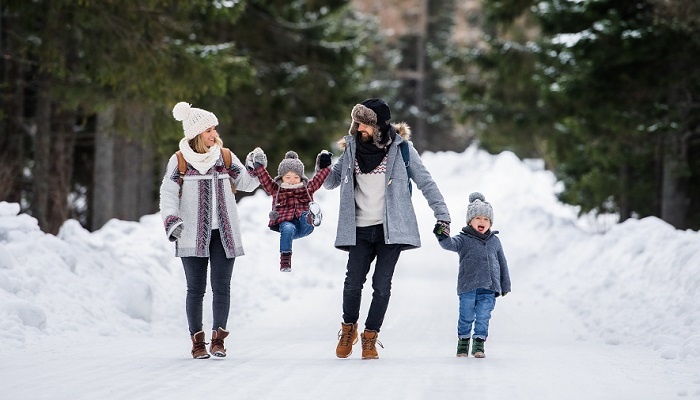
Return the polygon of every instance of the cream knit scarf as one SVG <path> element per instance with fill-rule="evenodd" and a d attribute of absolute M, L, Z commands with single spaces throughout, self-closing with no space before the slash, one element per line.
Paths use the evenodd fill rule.
<path fill-rule="evenodd" d="M 179 148 L 187 162 L 191 164 L 200 174 L 204 175 L 216 162 L 219 159 L 221 151 L 219 146 L 215 144 L 210 147 L 206 153 L 196 153 L 190 146 L 187 139 L 183 138 L 179 144 Z"/>

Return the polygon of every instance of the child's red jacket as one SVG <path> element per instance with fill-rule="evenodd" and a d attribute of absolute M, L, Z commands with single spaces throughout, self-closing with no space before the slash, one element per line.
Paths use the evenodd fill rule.
<path fill-rule="evenodd" d="M 290 221 L 301 216 L 301 214 L 309 209 L 309 204 L 313 199 L 313 195 L 321 186 L 330 172 L 330 166 L 317 171 L 311 180 L 302 177 L 303 186 L 293 189 L 281 187 L 281 178 L 273 179 L 267 170 L 263 166 L 259 166 L 252 171 L 258 178 L 261 186 L 267 194 L 272 195 L 272 207 L 276 214 L 276 218 L 271 218 L 268 225 L 272 230 L 279 231 L 279 225 L 281 222 Z"/>

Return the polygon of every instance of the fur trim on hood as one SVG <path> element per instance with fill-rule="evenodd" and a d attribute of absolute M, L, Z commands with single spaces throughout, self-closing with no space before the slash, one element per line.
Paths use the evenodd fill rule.
<path fill-rule="evenodd" d="M 405 141 L 409 141 L 411 137 L 411 128 L 406 122 L 402 122 L 390 124 L 392 128 L 393 127 L 398 135 L 400 135 Z M 344 137 L 337 142 L 340 150 L 344 150 L 347 145 L 346 138 Z M 349 134 L 356 138 L 357 130 L 357 126 L 353 120 L 353 125 L 350 130 Z M 354 126 L 354 131 L 352 130 Z"/>

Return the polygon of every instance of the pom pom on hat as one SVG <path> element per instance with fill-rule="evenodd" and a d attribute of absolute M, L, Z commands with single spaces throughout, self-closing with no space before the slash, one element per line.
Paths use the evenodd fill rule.
<path fill-rule="evenodd" d="M 218 125 L 218 118 L 212 113 L 202 109 L 191 107 L 191 104 L 184 102 L 178 102 L 172 110 L 173 116 L 177 121 L 182 121 L 185 139 L 191 140 L 204 131 L 213 126 Z"/>
<path fill-rule="evenodd" d="M 467 213 L 467 226 L 475 216 L 487 216 L 493 225 L 493 209 L 490 203 L 485 201 L 485 197 L 482 193 L 478 192 L 474 192 L 469 195 L 469 203 Z"/>
<path fill-rule="evenodd" d="M 478 192 L 474 192 L 470 194 L 469 198 L 469 202 L 472 203 L 476 200 L 485 201 L 485 197 L 482 193 Z"/>
<path fill-rule="evenodd" d="M 290 171 L 296 173 L 303 181 L 305 177 L 304 170 L 304 166 L 300 159 L 295 151 L 290 150 L 286 152 L 285 157 L 279 165 L 278 170 L 278 176 L 281 177 Z"/>

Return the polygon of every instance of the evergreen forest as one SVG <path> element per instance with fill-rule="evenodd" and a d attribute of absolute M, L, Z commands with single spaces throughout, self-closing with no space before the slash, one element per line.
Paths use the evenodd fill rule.
<path fill-rule="evenodd" d="M 223 142 L 241 159 L 257 145 L 266 151 L 272 172 L 287 150 L 295 150 L 311 172 L 316 154 L 325 148 L 339 155 L 336 143 L 348 131 L 351 106 L 369 97 L 383 97 L 392 108 L 392 120 L 409 122 L 418 151 L 461 151 L 474 143 L 492 153 L 508 150 L 523 158 L 540 158 L 562 183 L 561 201 L 579 207 L 581 213 L 619 215 L 619 220 L 655 216 L 680 229 L 700 229 L 700 2 L 692 0 L 471 0 L 477 6 L 465 14 L 456 0 L 375 1 L 380 6 L 395 7 L 407 29 L 397 30 L 376 13 L 362 12 L 357 0 L 1 0 L 0 5 L 0 200 L 19 203 L 23 211 L 35 217 L 43 231 L 55 234 L 67 219 L 76 219 L 88 230 L 97 230 L 110 219 L 134 220 L 158 210 L 158 189 L 166 163 L 182 137 L 182 125 L 173 119 L 171 109 L 179 100 L 216 113 Z M 466 26 L 477 40 L 455 40 L 457 30 Z"/>

